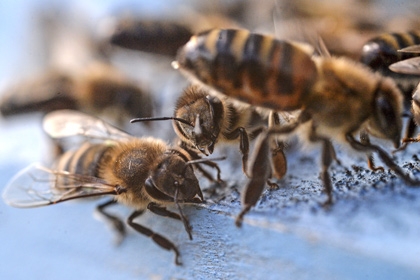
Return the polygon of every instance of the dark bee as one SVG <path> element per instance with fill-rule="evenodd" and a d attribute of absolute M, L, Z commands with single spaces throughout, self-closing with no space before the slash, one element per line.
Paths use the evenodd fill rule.
<path fill-rule="evenodd" d="M 113 30 L 110 38 L 110 42 L 115 45 L 129 49 L 136 50 L 158 54 L 171 56 L 175 56 L 177 49 L 186 43 L 192 35 L 190 29 L 183 25 L 175 22 L 164 21 L 140 20 L 125 18 L 117 23 Z"/>
<path fill-rule="evenodd" d="M 68 75 L 59 71 L 50 71 L 44 74 L 25 81 L 18 85 L 8 88 L 5 93 L 1 96 L 0 103 L 0 112 L 2 116 L 7 117 L 20 114 L 37 111 L 46 112 L 62 109 L 75 109 L 79 107 L 74 97 L 73 99 L 74 84 L 74 80 Z"/>
<path fill-rule="evenodd" d="M 150 94 L 144 90 L 140 88 L 138 84 L 128 78 L 121 72 L 109 64 L 101 63 L 93 63 L 75 75 L 61 70 L 51 70 L 8 89 L 2 96 L 0 102 L 0 112 L 4 117 L 31 112 L 40 111 L 45 113 L 60 109 L 74 109 L 89 113 L 99 113 L 107 109 L 113 109 L 118 112 L 114 117 L 117 119 L 117 123 L 123 122 L 125 117 L 142 116 L 146 117 L 152 115 L 152 100 Z"/>
<path fill-rule="evenodd" d="M 212 30 L 193 36 L 187 44 L 178 52 L 177 59 L 173 66 L 191 79 L 210 89 L 216 94 L 221 94 L 255 106 L 277 111 L 301 110 L 296 121 L 278 128 L 271 129 L 260 135 L 252 166 L 251 178 L 243 195 L 243 208 L 235 223 L 239 226 L 245 213 L 258 201 L 270 172 L 269 163 L 268 148 L 271 136 L 288 135 L 295 132 L 306 141 L 320 143 L 322 147 L 321 177 L 328 197 L 325 206 L 333 203 L 332 189 L 333 187 L 328 170 L 331 163 L 336 157 L 332 141 L 340 141 L 357 151 L 365 153 L 377 153 L 384 163 L 409 184 L 418 186 L 420 182 L 412 178 L 404 172 L 381 147 L 367 142 L 360 142 L 353 136 L 361 131 L 365 131 L 371 135 L 392 141 L 397 148 L 400 144 L 402 100 L 402 95 L 392 80 L 374 73 L 364 65 L 342 57 L 316 57 L 291 42 L 277 40 L 269 36 L 254 34 L 244 30 Z"/>
<path fill-rule="evenodd" d="M 372 39 L 365 43 L 362 50 L 360 61 L 372 69 L 381 73 L 382 75 L 389 76 L 395 79 L 398 85 L 404 94 L 405 92 L 411 93 L 414 87 L 411 80 L 419 78 L 408 75 L 394 72 L 389 69 L 390 65 L 399 61 L 408 59 L 419 55 L 411 52 L 399 52 L 400 49 L 410 46 L 420 44 L 420 31 L 411 31 L 413 32 L 401 33 L 386 33 Z"/>
<path fill-rule="evenodd" d="M 192 166 L 196 162 L 191 160 L 186 152 L 181 149 L 169 146 L 164 141 L 154 138 L 135 138 L 98 119 L 75 111 L 64 110 L 54 112 L 47 115 L 44 120 L 44 130 L 55 139 L 61 139 L 73 136 L 80 136 L 90 140 L 75 150 L 69 150 L 58 159 L 56 164 L 52 169 L 37 165 L 32 165 L 15 176 L 4 191 L 3 196 L 4 201 L 13 207 L 33 207 L 50 205 L 73 199 L 103 195 L 114 195 L 114 199 L 99 206 L 98 210 L 110 220 L 122 236 L 125 232 L 123 223 L 116 217 L 104 212 L 104 208 L 116 202 L 122 203 L 135 209 L 127 221 L 128 225 L 140 233 L 153 239 L 155 243 L 165 249 L 174 251 L 176 256 L 175 264 L 181 264 L 179 251 L 173 243 L 161 235 L 135 222 L 134 219 L 143 213 L 146 208 L 159 215 L 181 220 L 191 240 L 192 238 L 190 224 L 182 212 L 180 204 L 187 203 L 199 203 L 203 201 L 203 196 Z M 169 211 L 166 206 L 174 205 L 178 208 L 179 214 Z"/>
<path fill-rule="evenodd" d="M 413 32 L 399 33 L 386 33 L 369 40 L 363 47 L 360 61 L 381 74 L 393 78 L 403 93 L 404 97 L 404 106 L 407 111 L 410 106 L 412 98 L 412 91 L 416 86 L 420 77 L 420 74 L 410 73 L 405 73 L 392 71 L 389 66 L 397 62 L 418 56 L 418 54 L 411 52 L 400 52 L 399 50 L 403 48 L 418 44 L 420 44 L 420 31 L 411 31 Z M 404 138 L 411 138 L 415 131 L 415 124 L 412 118 L 410 116 Z M 400 149 L 406 148 L 404 144 Z"/>
<path fill-rule="evenodd" d="M 192 10 L 187 13 L 179 15 L 176 20 L 149 19 L 130 17 L 123 17 L 110 20 L 111 24 L 106 29 L 108 34 L 104 37 L 108 37 L 107 41 L 114 45 L 128 49 L 173 57 L 176 55 L 178 49 L 186 43 L 193 34 L 212 28 L 236 27 L 238 24 L 230 18 L 225 16 L 219 12 L 207 11 L 202 13 Z"/>

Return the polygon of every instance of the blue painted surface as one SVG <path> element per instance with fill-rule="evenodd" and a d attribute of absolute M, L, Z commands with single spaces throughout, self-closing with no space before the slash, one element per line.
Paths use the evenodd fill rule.
<path fill-rule="evenodd" d="M 126 240 L 118 247 L 113 244 L 113 233 L 100 221 L 93 218 L 96 201 L 73 202 L 37 209 L 13 209 L 0 200 L 0 279 L 7 279 L 196 279 L 420 279 L 420 190 L 409 189 L 388 173 L 383 176 L 364 171 L 358 178 L 351 168 L 352 163 L 366 167 L 363 157 L 353 159 L 343 152 L 338 153 L 344 166 L 332 169 L 337 204 L 329 211 L 322 210 L 317 203 L 323 199 L 318 176 L 318 152 L 291 151 L 289 155 L 289 173 L 282 185 L 282 189 L 275 191 L 265 191 L 261 201 L 246 218 L 242 230 L 234 226 L 233 219 L 240 209 L 238 193 L 245 181 L 239 167 L 228 163 L 222 164 L 224 175 L 231 175 L 225 198 L 214 204 L 203 207 L 186 207 L 185 212 L 191 219 L 194 240 L 190 241 L 180 223 L 155 216 L 149 213 L 140 218 L 140 222 L 167 236 L 179 246 L 184 263 L 184 267 L 176 267 L 173 263 L 174 255 L 161 249 L 146 238 L 130 230 Z M 40 126 L 41 116 L 36 114 L 16 118 L 10 121 L 0 120 L 0 186 L 4 186 L 14 174 L 32 162 L 48 160 L 49 148 Z M 14 1 L 0 3 L 0 62 L 0 78 L 9 79 L 20 73 L 30 73 L 24 66 L 26 61 L 35 64 L 36 55 L 26 48 L 24 35 L 31 17 L 29 9 L 40 2 Z M 83 8 L 96 19 L 118 5 L 115 1 L 91 1 Z M 419 176 L 418 165 L 410 156 L 419 152 L 414 144 L 407 153 L 398 155 L 400 164 L 408 162 L 415 164 L 412 170 Z M 131 210 L 115 206 L 115 212 L 122 217 L 127 217 Z M 169 85 L 163 88 L 171 93 L 171 81 L 166 81 Z M 161 0 L 156 6 L 158 10 L 165 6 Z M 350 177 L 345 175 L 346 168 L 353 173 Z M 84 1 L 75 1 L 75 5 L 83 6 Z M 29 69 L 36 69 L 36 65 L 28 65 Z"/>

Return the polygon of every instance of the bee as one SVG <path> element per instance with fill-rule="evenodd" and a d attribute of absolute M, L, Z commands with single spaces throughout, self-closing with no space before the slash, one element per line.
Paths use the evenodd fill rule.
<path fill-rule="evenodd" d="M 226 97 L 218 97 L 210 94 L 207 89 L 196 85 L 190 85 L 184 91 L 177 101 L 174 112 L 174 117 L 152 118 L 143 118 L 133 119 L 132 122 L 148 120 L 163 120 L 172 119 L 175 132 L 182 142 L 185 149 L 191 153 L 196 154 L 195 149 L 207 156 L 212 154 L 217 143 L 235 143 L 239 142 L 239 148 L 242 155 L 242 168 L 244 173 L 247 174 L 247 165 L 249 153 L 250 140 L 252 140 L 262 131 L 262 127 L 267 126 L 268 118 L 256 110 L 256 108 L 246 104 L 238 104 Z M 281 142 L 275 142 L 273 148 L 273 159 L 276 163 L 275 168 L 275 177 L 280 178 L 286 173 L 287 164 L 285 155 L 283 149 L 285 144 Z M 270 117 L 273 126 L 281 122 L 277 114 L 272 113 Z"/>
<path fill-rule="evenodd" d="M 48 168 L 38 164 L 32 165 L 25 169 L 14 177 L 5 189 L 3 195 L 4 201 L 13 207 L 33 207 L 51 205 L 69 200 L 102 195 L 114 195 L 114 199 L 99 206 L 98 210 L 109 219 L 122 236 L 124 235 L 124 225 L 118 218 L 105 212 L 104 208 L 117 202 L 136 209 L 127 220 L 128 225 L 140 233 L 151 238 L 156 244 L 165 249 L 174 251 L 176 265 L 181 264 L 179 251 L 175 245 L 165 237 L 135 222 L 134 219 L 139 216 L 147 209 L 159 215 L 181 220 L 190 238 L 192 229 L 187 218 L 183 214 L 180 204 L 189 203 L 203 203 L 203 196 L 199 186 L 199 182 L 194 173 L 193 165 L 199 163 L 189 159 L 188 153 L 179 148 L 169 146 L 162 140 L 150 137 L 138 138 L 129 135 L 108 124 L 101 120 L 79 112 L 68 110 L 60 110 L 46 115 L 43 123 L 44 129 L 53 139 L 61 139 L 74 136 L 80 136 L 84 139 L 91 139 L 75 150 L 69 150 L 60 157 L 53 168 Z M 179 214 L 171 211 L 165 207 L 172 205 L 177 207 Z"/>
<path fill-rule="evenodd" d="M 177 17 L 181 19 L 175 20 L 149 19 L 129 17 L 123 17 L 107 21 L 111 23 L 105 27 L 107 40 L 113 45 L 128 49 L 173 57 L 176 55 L 178 49 L 186 43 L 194 33 L 216 27 L 239 26 L 235 21 L 219 13 L 207 11 L 203 13 L 198 12 L 191 9 Z"/>
<path fill-rule="evenodd" d="M 242 197 L 242 209 L 236 219 L 236 226 L 242 225 L 243 217 L 258 200 L 270 173 L 268 156 L 270 137 L 275 136 L 286 136 L 295 133 L 305 141 L 320 143 L 322 148 L 321 167 L 321 177 L 327 197 L 325 206 L 333 204 L 333 186 L 328 169 L 336 155 L 332 141 L 338 141 L 348 145 L 354 150 L 364 153 L 377 153 L 384 163 L 403 179 L 407 184 L 419 186 L 420 182 L 407 175 L 379 145 L 359 141 L 353 136 L 362 130 L 376 137 L 392 141 L 397 148 L 400 144 L 402 121 L 400 117 L 402 109 L 402 95 L 392 79 L 374 73 L 364 65 L 343 57 L 317 57 L 292 42 L 278 40 L 266 35 L 255 34 L 246 30 L 226 29 L 217 29 L 201 33 L 192 37 L 188 43 L 179 50 L 173 66 L 194 81 L 211 90 L 214 94 L 228 96 L 242 102 L 277 112 L 301 110 L 295 122 L 276 128 L 271 128 L 260 134 L 251 163 L 251 178 L 246 187 Z"/>
<path fill-rule="evenodd" d="M 111 44 L 125 48 L 158 54 L 171 56 L 175 56 L 177 49 L 186 43 L 193 34 L 190 29 L 180 23 L 165 21 L 137 20 L 129 18 L 124 18 L 116 23 L 115 26 L 111 32 L 110 40 Z"/>
<path fill-rule="evenodd" d="M 31 112 L 40 111 L 46 113 L 61 109 L 70 109 L 83 111 L 92 114 L 100 113 L 112 109 L 118 113 L 110 117 L 115 117 L 117 123 L 122 123 L 127 116 L 152 116 L 152 100 L 149 93 L 110 64 L 95 62 L 88 65 L 85 69 L 74 74 L 67 71 L 55 69 L 51 69 L 41 74 L 16 85 L 6 89 L 0 100 L 0 113 L 5 117 Z"/>
<path fill-rule="evenodd" d="M 414 45 L 420 44 L 420 31 L 410 31 L 412 32 L 400 33 L 386 33 L 373 38 L 364 44 L 360 58 L 360 61 L 364 64 L 386 76 L 390 76 L 394 78 L 403 92 L 412 90 L 413 86 L 408 82 L 415 77 L 405 75 L 402 73 L 396 73 L 389 69 L 390 65 L 399 61 L 400 61 L 420 55 L 413 52 L 401 52 L 400 49 Z"/>
<path fill-rule="evenodd" d="M 412 97 L 412 93 L 418 82 L 420 77 L 420 73 L 399 71 L 394 71 L 390 68 L 392 64 L 418 56 L 420 54 L 410 51 L 399 51 L 400 49 L 420 44 L 420 31 L 410 31 L 412 32 L 400 33 L 386 33 L 373 38 L 364 44 L 361 56 L 360 61 L 374 70 L 385 76 L 393 78 L 402 92 L 404 97 L 404 107 L 407 112 L 411 104 Z M 412 117 L 409 117 L 407 127 L 403 138 L 411 138 L 415 131 L 416 126 Z M 405 143 L 399 150 L 404 149 L 407 145 Z"/>

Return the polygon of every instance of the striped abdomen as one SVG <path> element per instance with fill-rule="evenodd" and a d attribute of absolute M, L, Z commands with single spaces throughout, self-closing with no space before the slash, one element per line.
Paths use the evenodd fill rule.
<path fill-rule="evenodd" d="M 99 171 L 100 163 L 105 153 L 111 146 L 103 144 L 98 144 L 84 143 L 79 149 L 75 150 L 68 151 L 61 156 L 57 161 L 55 168 L 58 171 L 66 171 L 72 174 L 84 175 L 96 177 L 99 177 Z M 67 185 L 72 184 L 71 179 L 72 178 L 67 177 L 61 178 L 62 182 L 57 182 L 56 185 L 66 186 Z"/>
<path fill-rule="evenodd" d="M 174 56 L 178 48 L 185 44 L 192 35 L 190 30 L 186 27 L 180 24 L 173 22 L 126 19 L 119 22 L 114 31 L 110 39 L 111 43 L 125 48 L 142 51 L 158 54 Z"/>
<path fill-rule="evenodd" d="M 387 33 L 374 38 L 366 43 L 363 47 L 361 58 L 361 62 L 367 65 L 373 69 L 387 72 L 390 64 L 409 58 L 416 56 L 418 56 L 414 54 L 398 52 L 401 49 L 413 45 L 420 44 L 420 31 L 411 31 L 413 32 L 401 33 Z"/>
<path fill-rule="evenodd" d="M 193 36 L 187 44 L 177 54 L 177 66 L 201 82 L 230 97 L 235 98 L 253 105 L 265 107 L 277 110 L 293 110 L 301 108 L 303 99 L 310 91 L 317 77 L 317 72 L 315 64 L 307 53 L 293 44 L 284 41 L 280 41 L 268 36 L 251 33 L 245 30 L 224 30 L 216 29 Z"/>

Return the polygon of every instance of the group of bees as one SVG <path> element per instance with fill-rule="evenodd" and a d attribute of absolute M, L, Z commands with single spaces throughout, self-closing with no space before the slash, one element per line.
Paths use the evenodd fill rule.
<path fill-rule="evenodd" d="M 223 158 L 207 158 L 219 144 L 230 142 L 239 145 L 243 172 L 249 179 L 243 191 L 241 212 L 237 215 L 236 225 L 241 226 L 244 216 L 258 201 L 266 184 L 274 188 L 277 180 L 283 178 L 287 172 L 287 159 L 284 151 L 291 134 L 306 142 L 319 143 L 321 150 L 321 178 L 327 198 L 325 206 L 333 204 L 333 184 L 328 170 L 333 161 L 338 160 L 333 143 L 337 142 L 367 155 L 368 166 L 373 170 L 380 171 L 385 169 L 374 165 L 373 153 L 408 185 L 418 187 L 420 180 L 413 178 L 401 168 L 384 148 L 371 142 L 371 137 L 392 141 L 396 149 L 403 149 L 407 143 L 420 141 L 420 137 L 414 137 L 416 126 L 420 124 L 420 57 L 420 32 L 388 33 L 372 39 L 364 44 L 360 61 L 331 55 L 320 40 L 318 48 L 240 29 L 213 29 L 192 33 L 182 26 L 140 21 L 121 24 L 110 40 L 113 44 L 132 49 L 176 56 L 172 66 L 186 76 L 191 83 L 178 98 L 173 116 L 151 117 L 150 104 L 145 94 L 122 78 L 112 81 L 107 76 L 75 82 L 57 74 L 44 79 L 32 99 L 28 101 L 15 92 L 6 96 L 0 105 L 1 114 L 7 115 L 36 110 L 47 112 L 43 122 L 44 131 L 58 143 L 72 137 L 82 137 L 84 141 L 75 149 L 63 150 L 51 169 L 34 163 L 14 177 L 4 191 L 3 198 L 9 205 L 17 207 L 32 207 L 50 205 L 77 198 L 105 195 L 115 195 L 112 199 L 98 206 L 98 210 L 109 219 L 122 237 L 125 233 L 124 222 L 105 211 L 106 207 L 118 202 L 135 209 L 126 222 L 138 232 L 153 239 L 156 244 L 175 253 L 175 264 L 181 264 L 180 254 L 176 245 L 165 237 L 134 221 L 147 208 L 155 214 L 181 220 L 191 240 L 192 228 L 181 207 L 185 203 L 202 203 L 204 199 L 195 171 L 199 171 L 210 180 L 221 182 L 221 170 L 215 161 Z M 98 118 L 80 111 L 88 112 L 91 107 L 103 107 L 117 104 L 133 117 L 132 122 L 171 120 L 180 144 L 168 145 L 165 139 L 132 136 Z M 217 169 L 216 179 L 202 165 Z M 402 139 L 403 120 L 408 117 L 407 129 Z M 256 142 L 250 158 L 250 143 L 254 138 Z M 178 213 L 171 211 L 174 206 Z"/>

